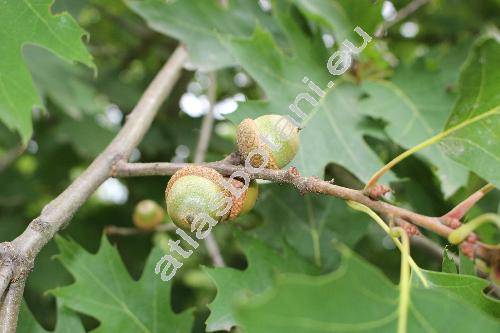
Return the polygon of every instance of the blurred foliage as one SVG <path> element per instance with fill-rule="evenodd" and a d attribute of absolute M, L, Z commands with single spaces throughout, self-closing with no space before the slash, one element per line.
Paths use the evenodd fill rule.
<path fill-rule="evenodd" d="M 187 44 L 193 58 L 132 158 L 136 161 L 192 161 L 201 123 L 199 105 L 180 102 L 189 93 L 201 104 L 207 93 L 206 70 L 217 68 L 217 101 L 230 100 L 240 93 L 247 98 L 229 118 L 236 120 L 263 112 L 285 113 L 297 92 L 306 90 L 299 80 L 305 75 L 324 85 L 328 80 L 325 61 L 357 24 L 371 34 L 382 20 L 383 1 L 326 1 L 263 1 L 229 0 L 230 8 L 226 10 L 214 0 L 142 1 L 56 0 L 51 12 L 68 11 L 90 36 L 84 40 L 97 68 L 97 73 L 82 64 L 72 64 L 35 45 L 24 46 L 23 56 L 43 105 L 32 112 L 34 132 L 25 146 L 20 136 L 0 122 L 0 162 L 19 149 L 23 152 L 0 170 L 0 241 L 10 240 L 19 235 L 49 201 L 65 189 L 91 162 L 116 133 L 153 77 L 181 40 Z M 365 217 L 350 211 L 341 200 L 311 196 L 302 197 L 290 186 L 261 184 L 261 195 L 254 211 L 233 223 L 219 226 L 214 232 L 229 268 L 213 269 L 207 253 L 201 245 L 183 265 L 173 282 L 167 312 L 174 316 L 194 307 L 193 333 L 206 332 L 205 320 L 212 330 L 221 329 L 240 320 L 256 332 L 254 317 L 274 304 L 284 308 L 292 302 L 285 297 L 288 290 L 300 290 L 310 302 L 309 287 L 317 274 L 327 274 L 342 269 L 341 256 L 331 241 L 341 242 L 359 254 L 349 254 L 352 280 L 345 282 L 349 291 L 362 274 L 384 281 L 380 292 L 393 302 L 396 287 L 370 265 L 378 267 L 393 283 L 399 280 L 399 252 L 392 247 L 390 240 Z M 399 112 L 400 102 L 389 95 L 369 96 L 381 78 L 400 89 L 432 118 L 436 110 L 447 114 L 440 114 L 435 130 L 440 132 L 459 92 L 458 81 L 460 69 L 475 39 L 500 25 L 500 4 L 498 0 L 434 0 L 389 29 L 386 34 L 363 51 L 352 70 L 343 76 L 324 113 L 336 111 L 334 124 L 339 124 L 342 135 L 334 134 L 326 118 L 315 118 L 317 131 L 305 132 L 299 171 L 335 179 L 336 184 L 359 188 L 373 170 L 431 134 L 416 132 L 404 141 L 398 136 L 410 118 Z M 106 225 L 133 227 L 131 216 L 136 203 L 147 198 L 162 204 L 167 177 L 144 177 L 118 180 L 126 189 L 126 201 L 115 202 L 101 189 L 78 211 L 57 242 L 67 249 L 60 254 L 65 266 L 52 258 L 60 252 L 53 240 L 43 249 L 27 282 L 19 332 L 41 332 L 68 327 L 103 330 L 104 314 L 74 298 L 82 291 L 74 291 L 80 282 L 90 284 L 82 289 L 93 290 L 92 283 L 75 271 L 88 264 L 77 260 L 91 260 L 96 271 L 107 270 L 103 250 L 113 254 L 113 265 L 122 265 L 119 281 L 148 277 L 163 285 L 145 262 L 153 248 L 157 257 L 172 233 L 108 236 L 113 249 L 102 236 Z M 461 170 L 452 183 L 444 184 L 439 158 L 454 163 L 436 151 L 425 151 L 402 162 L 388 179 L 395 191 L 390 198 L 393 203 L 428 215 L 441 215 L 486 183 L 478 175 Z M 481 325 L 491 325 L 499 304 L 481 298 L 485 280 L 471 280 L 465 300 L 445 289 L 461 276 L 429 272 L 443 290 L 421 291 L 415 305 L 421 307 L 421 297 L 433 298 L 436 313 L 441 313 L 439 296 L 463 306 L 457 314 L 475 323 L 478 317 L 485 318 Z M 220 159 L 235 150 L 234 123 L 218 118 L 207 156 L 209 162 Z M 500 191 L 494 190 L 467 214 L 466 221 L 485 212 L 500 212 Z M 430 255 L 424 250 L 412 247 L 412 255 L 422 268 L 441 271 L 442 259 Z M 485 242 L 499 243 L 500 235 L 492 225 L 486 225 L 477 232 Z M 360 157 L 359 164 L 348 159 L 339 143 L 342 136 L 355 155 Z M 284 272 L 303 273 L 297 280 L 289 276 L 275 288 L 274 279 Z M 243 295 L 257 307 L 233 305 L 235 294 Z M 330 292 L 320 289 L 315 300 L 329 315 L 336 312 L 317 300 Z M 417 25 L 416 34 L 409 37 L 403 33 L 407 22 Z M 131 287 L 135 300 L 149 296 Z M 401 9 L 411 1 L 392 1 L 396 9 Z M 396 105 L 396 115 L 377 112 Z M 333 37 L 334 46 L 322 44 L 325 37 Z M 446 240 L 425 233 L 442 246 Z M 347 302 L 345 306 L 356 309 L 360 302 Z M 266 301 L 256 299 L 266 290 Z M 226 310 L 231 318 L 220 320 Z M 259 3 L 271 3 L 271 11 Z M 338 103 L 344 97 L 352 104 Z M 296 309 L 309 308 L 305 302 Z M 112 287 L 116 281 L 104 281 Z M 342 8 L 349 8 L 343 17 Z"/>

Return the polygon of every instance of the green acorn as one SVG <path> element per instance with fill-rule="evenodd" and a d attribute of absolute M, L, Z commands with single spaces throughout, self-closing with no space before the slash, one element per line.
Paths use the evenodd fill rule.
<path fill-rule="evenodd" d="M 238 198 L 234 197 L 229 190 L 224 187 L 225 182 L 223 177 L 213 169 L 201 166 L 188 166 L 176 172 L 169 181 L 165 192 L 168 215 L 177 226 L 190 231 L 192 223 L 200 213 L 205 213 L 217 222 L 223 222 L 229 219 L 232 219 L 251 210 L 255 203 L 258 193 L 257 184 L 253 181 L 247 190 Z M 227 205 L 216 205 L 223 202 L 224 197 L 231 199 L 231 205 L 230 210 L 225 214 L 218 217 Z M 242 188 L 244 184 L 237 180 L 232 180 L 231 185 L 237 189 Z"/>
<path fill-rule="evenodd" d="M 191 230 L 191 224 L 200 213 L 205 213 L 218 222 L 227 219 L 228 215 L 222 216 L 217 216 L 217 210 L 213 203 L 218 199 L 222 198 L 221 194 L 225 196 L 230 196 L 230 193 L 223 186 L 223 178 L 219 173 L 212 169 L 201 166 L 187 166 L 174 174 L 169 181 L 165 193 L 168 214 L 174 223 L 181 228 Z"/>
<path fill-rule="evenodd" d="M 268 162 L 265 168 L 276 169 L 280 169 L 287 165 L 295 156 L 298 150 L 299 144 L 299 130 L 288 118 L 278 115 L 264 115 L 253 120 L 247 118 L 240 123 L 237 130 L 237 143 L 240 154 L 246 159 L 251 152 L 262 147 L 264 151 L 268 153 Z M 250 164 L 254 167 L 259 167 L 263 162 L 261 154 L 256 154 L 251 157 Z"/>
<path fill-rule="evenodd" d="M 151 230 L 160 224 L 161 224 L 164 218 L 164 211 L 162 207 L 152 200 L 141 200 L 136 206 L 134 210 L 133 217 L 133 221 L 135 226 L 140 229 L 145 230 Z"/>

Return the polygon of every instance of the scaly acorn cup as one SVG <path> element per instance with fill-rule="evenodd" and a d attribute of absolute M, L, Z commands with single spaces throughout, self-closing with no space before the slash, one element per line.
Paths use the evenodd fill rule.
<path fill-rule="evenodd" d="M 255 181 L 251 181 L 248 188 L 246 190 L 239 198 L 233 197 L 233 201 L 229 217 L 231 220 L 236 218 L 249 212 L 254 206 L 256 202 L 258 195 L 258 185 Z M 239 181 L 240 180 L 233 179 L 232 183 L 235 188 L 240 189 L 244 187 L 244 183 Z"/>
<path fill-rule="evenodd" d="M 237 143 L 240 154 L 246 159 L 251 152 L 259 148 L 261 148 L 268 153 L 268 162 L 265 168 L 276 169 L 280 169 L 287 165 L 295 156 L 298 150 L 299 144 L 299 129 L 289 120 L 285 117 L 278 115 L 264 115 L 253 120 L 247 118 L 240 123 L 237 130 Z M 259 167 L 263 162 L 261 154 L 256 154 L 251 157 L 250 164 L 254 167 Z"/>
<path fill-rule="evenodd" d="M 152 200 L 141 200 L 136 206 L 134 210 L 133 217 L 133 222 L 136 227 L 143 230 L 151 230 L 160 224 L 161 224 L 165 216 L 163 208 L 154 201 Z"/>
<path fill-rule="evenodd" d="M 191 224 L 200 213 L 205 213 L 218 222 L 224 221 L 228 217 L 229 213 L 224 216 L 217 216 L 220 210 L 214 207 L 214 203 L 221 200 L 224 196 L 231 197 L 230 192 L 223 187 L 223 178 L 219 173 L 212 169 L 201 166 L 188 166 L 177 171 L 169 180 L 165 193 L 165 198 L 167 206 L 167 212 L 174 223 L 179 227 L 187 230 L 191 230 Z"/>

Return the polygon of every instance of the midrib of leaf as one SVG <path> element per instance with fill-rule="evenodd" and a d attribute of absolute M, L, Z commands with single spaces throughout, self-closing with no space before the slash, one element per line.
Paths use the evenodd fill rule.
<path fill-rule="evenodd" d="M 329 199 L 327 207 L 323 210 L 323 213 L 321 218 L 318 223 L 318 232 L 321 233 L 323 229 L 326 222 L 327 218 L 331 211 L 332 207 L 332 203 Z"/>
<path fill-rule="evenodd" d="M 307 214 L 309 218 L 309 225 L 311 226 L 311 230 L 309 230 L 310 235 L 311 233 L 311 238 L 313 245 L 314 260 L 317 265 L 321 267 L 321 246 L 319 237 L 318 232 L 314 223 L 312 215 L 312 211 L 311 202 L 309 197 L 306 197 L 307 210 Z M 306 165 L 304 163 L 304 155 L 300 153 L 300 157 L 302 165 Z"/>
<path fill-rule="evenodd" d="M 313 246 L 313 250 L 315 262 L 319 267 L 321 264 L 320 241 L 319 237 L 318 230 L 315 225 L 314 218 L 311 214 L 312 214 L 312 204 L 309 197 L 305 197 L 306 206 L 308 215 L 308 220 L 310 228 L 308 229 L 306 225 L 301 223 L 299 225 L 311 235 L 312 242 Z M 299 216 L 284 203 L 279 196 L 273 195 L 271 193 L 270 197 L 283 209 L 288 212 L 291 212 L 295 217 L 298 221 L 304 220 Z"/>
<path fill-rule="evenodd" d="M 492 109 L 488 110 L 488 111 L 476 116 L 471 118 L 466 118 L 468 119 L 464 121 L 459 124 L 454 126 L 443 132 L 436 136 L 440 136 L 439 140 L 451 134 L 456 131 L 474 123 L 478 121 L 488 117 L 497 113 L 500 114 L 500 106 L 497 106 Z"/>
<path fill-rule="evenodd" d="M 305 197 L 305 198 L 308 217 L 310 228 L 310 234 L 312 239 L 315 262 L 319 268 L 321 265 L 321 258 L 320 241 L 312 207 L 311 198 L 310 196 Z"/>
<path fill-rule="evenodd" d="M 375 173 L 367 183 L 364 189 L 370 189 L 378 180 L 383 175 L 393 167 L 401 161 L 424 148 L 425 148 L 441 140 L 457 131 L 474 123 L 497 113 L 500 113 L 500 105 L 490 110 L 477 116 L 468 119 L 428 139 L 415 146 L 396 157 Z M 466 139 L 456 137 L 452 139 L 459 140 L 464 140 Z"/>
<path fill-rule="evenodd" d="M 132 313 L 128 307 L 125 302 L 121 301 L 119 303 L 123 309 L 125 313 L 135 321 L 142 330 L 146 332 L 150 332 L 148 328 Z M 106 254 L 106 259 L 111 262 L 109 266 L 110 266 L 111 271 L 112 275 L 112 279 L 114 280 L 117 287 L 120 293 L 122 298 L 124 298 L 124 295 L 122 290 L 121 289 L 121 285 L 119 281 L 116 276 L 115 270 L 113 264 L 113 259 L 109 260 L 108 254 Z M 116 300 L 119 300 L 119 297 L 115 297 Z"/>

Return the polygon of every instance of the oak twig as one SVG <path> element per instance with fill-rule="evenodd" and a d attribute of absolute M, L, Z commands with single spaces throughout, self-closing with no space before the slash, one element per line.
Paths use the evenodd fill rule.
<path fill-rule="evenodd" d="M 259 179 L 268 180 L 274 182 L 291 184 L 299 190 L 302 194 L 309 193 L 323 194 L 332 196 L 347 200 L 355 201 L 363 204 L 378 212 L 387 216 L 393 216 L 402 218 L 414 224 L 432 231 L 446 238 L 453 229 L 443 225 L 437 217 L 431 217 L 419 214 L 384 202 L 371 199 L 360 191 L 332 184 L 315 177 L 304 177 L 288 170 L 278 170 L 264 169 L 256 173 L 251 173 L 242 166 L 229 164 L 226 162 L 213 162 L 211 163 L 204 163 L 203 165 L 214 169 L 223 175 L 228 176 L 237 171 L 242 171 L 248 173 L 251 179 Z M 120 177 L 149 176 L 159 176 L 172 175 L 176 171 L 191 164 L 185 163 L 170 163 L 166 162 L 148 163 L 131 163 L 121 162 L 116 165 L 113 176 Z"/>
<path fill-rule="evenodd" d="M 4 292 L 7 288 L 12 276 L 13 272 L 13 270 L 10 264 L 11 263 L 8 263 L 1 267 L 0 268 L 0 295 L 3 295 Z"/>
<path fill-rule="evenodd" d="M 292 167 L 288 170 L 278 170 L 264 169 L 254 173 L 240 165 L 235 165 L 235 157 L 233 153 L 231 157 L 218 162 L 204 163 L 202 165 L 212 168 L 223 175 L 228 176 L 237 171 L 245 172 L 249 175 L 250 179 L 260 179 L 280 183 L 287 183 L 295 187 L 302 194 L 310 193 L 328 195 L 360 203 L 385 216 L 403 220 L 431 231 L 443 237 L 448 238 L 449 234 L 454 230 L 444 224 L 440 217 L 435 217 L 419 214 L 406 209 L 382 201 L 374 200 L 365 195 L 363 191 L 335 185 L 328 181 L 325 181 L 315 177 L 306 177 L 300 176 Z M 122 161 L 117 164 L 113 175 L 117 177 L 158 176 L 171 175 L 180 169 L 191 164 L 188 163 L 170 163 L 166 162 L 144 163 L 127 163 Z M 475 240 L 475 250 L 482 258 L 489 258 L 492 251 L 497 251 L 490 246 Z"/>
<path fill-rule="evenodd" d="M 104 231 L 107 235 L 114 236 L 131 236 L 135 235 L 146 234 L 156 232 L 162 232 L 171 231 L 175 230 L 175 226 L 170 223 L 163 223 L 151 230 L 146 230 L 137 228 L 129 227 L 121 227 L 113 225 L 108 225 L 110 226 L 105 227 Z"/>
<path fill-rule="evenodd" d="M 199 136 L 195 152 L 194 159 L 194 163 L 202 163 L 205 159 L 206 152 L 208 148 L 213 128 L 214 120 L 213 112 L 216 101 L 217 84 L 216 77 L 215 73 L 210 73 L 210 82 L 208 94 L 209 104 L 209 109 L 207 113 L 203 118 Z"/>
<path fill-rule="evenodd" d="M 169 59 L 145 91 L 138 103 L 128 117 L 126 123 L 109 145 L 73 183 L 57 197 L 44 207 L 40 216 L 34 219 L 23 233 L 11 242 L 0 244 L 3 249 L 0 253 L 0 267 L 9 266 L 13 270 L 12 274 L 0 275 L 0 286 L 9 285 L 4 297 L 0 294 L 1 305 L 0 327 L 2 333 L 15 332 L 16 328 L 18 308 L 21 301 L 24 287 L 24 282 L 32 267 L 36 256 L 47 242 L 53 238 L 54 234 L 63 228 L 71 219 L 76 212 L 88 199 L 101 184 L 111 176 L 115 164 L 121 160 L 126 161 L 133 150 L 139 143 L 149 128 L 158 110 L 171 91 L 180 74 L 182 68 L 187 58 L 187 51 L 182 46 L 177 48 Z"/>
<path fill-rule="evenodd" d="M 22 298 L 23 294 L 26 277 L 24 277 L 19 280 L 12 282 L 9 287 L 4 297 L 0 306 L 0 331 L 5 332 L 12 333 L 16 331 L 18 316 L 19 309 L 22 302 Z"/>

